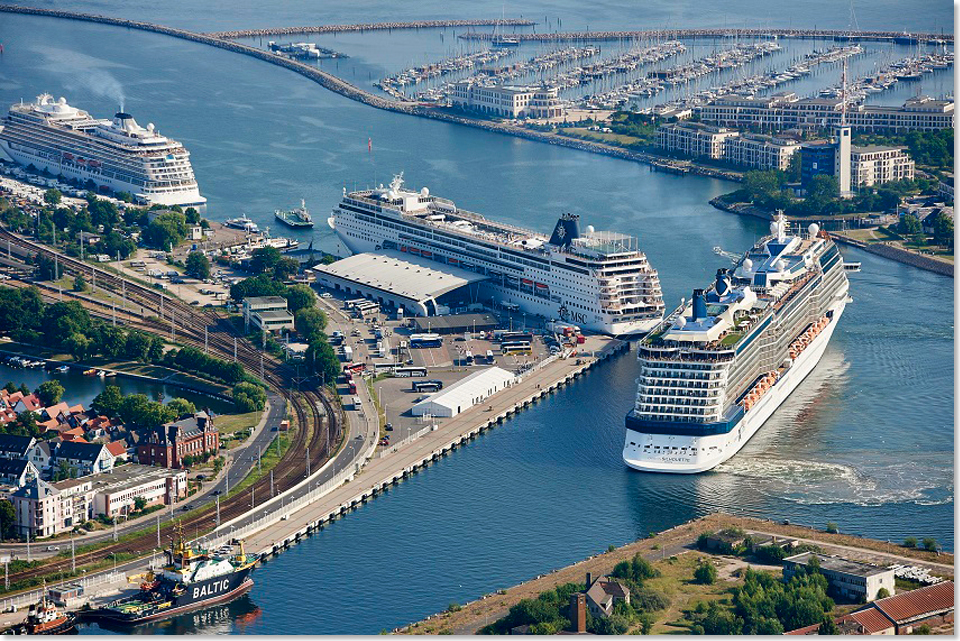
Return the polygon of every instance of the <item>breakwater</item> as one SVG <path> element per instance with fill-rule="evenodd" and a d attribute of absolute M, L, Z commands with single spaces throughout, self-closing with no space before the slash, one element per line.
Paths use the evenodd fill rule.
<path fill-rule="evenodd" d="M 724 171 L 693 165 L 682 167 L 666 161 L 662 157 L 596 142 L 585 141 L 496 122 L 480 120 L 407 101 L 400 101 L 376 95 L 361 89 L 338 77 L 310 65 L 228 39 L 152 23 L 78 12 L 11 5 L 0 5 L 0 12 L 52 17 L 124 27 L 162 34 L 208 45 L 245 55 L 288 69 L 310 79 L 329 90 L 361 103 L 380 109 L 468 126 L 489 131 L 604 155 L 651 164 L 656 168 L 675 173 L 691 173 L 737 181 L 737 176 Z"/>
<path fill-rule="evenodd" d="M 906 44 L 954 42 L 954 35 L 950 33 L 939 34 L 926 32 L 910 33 L 899 31 L 866 31 L 803 29 L 727 29 L 701 29 L 678 29 L 562 32 L 518 34 L 514 36 L 523 41 L 546 42 L 579 41 L 615 41 L 635 39 L 655 40 L 660 39 L 728 38 L 733 39 L 776 39 L 780 38 L 849 41 L 866 41 L 895 42 L 899 44 Z M 469 32 L 458 37 L 469 40 L 488 40 L 492 38 L 492 33 Z"/>
<path fill-rule="evenodd" d="M 516 19 L 495 20 L 487 19 L 475 20 L 427 20 L 403 22 L 366 23 L 342 25 L 323 25 L 234 30 L 206 33 L 205 35 L 217 38 L 233 38 L 267 36 L 352 32 L 383 31 L 419 29 L 450 28 L 480 26 L 532 26 L 536 23 L 530 20 Z"/>

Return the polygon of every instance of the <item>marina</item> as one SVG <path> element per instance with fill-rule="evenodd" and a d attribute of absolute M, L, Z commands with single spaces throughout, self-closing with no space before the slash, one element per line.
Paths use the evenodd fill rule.
<path fill-rule="evenodd" d="M 591 371 L 540 397 L 482 434 L 472 432 L 488 418 L 446 434 L 428 433 L 377 459 L 412 469 L 398 479 L 372 466 L 334 493 L 278 521 L 257 541 L 257 549 L 286 550 L 258 568 L 251 592 L 228 605 L 174 618 L 165 626 L 146 626 L 143 631 L 290 633 L 304 630 L 372 633 L 406 624 L 442 609 L 450 602 L 470 600 L 604 549 L 721 508 L 820 526 L 831 519 L 845 529 L 889 539 L 928 533 L 949 548 L 953 546 L 951 463 L 945 443 L 952 441 L 951 366 L 952 320 L 943 303 L 943 277 L 894 264 L 850 246 L 842 263 L 863 265 L 860 273 L 848 269 L 857 304 L 847 309 L 817 367 L 743 450 L 709 474 L 692 477 L 655 477 L 632 473 L 622 463 L 623 411 L 635 403 L 637 364 L 632 358 L 611 358 Z M 748 247 L 765 231 L 762 223 L 711 210 L 706 201 L 731 187 L 716 179 L 639 171 L 634 163 L 501 136 L 447 122 L 416 119 L 347 102 L 264 65 L 241 65 L 221 98 L 223 114 L 205 114 L 202 101 L 167 106 L 193 128 L 186 140 L 204 130 L 223 133 L 221 118 L 250 132 L 251 142 L 220 137 L 193 161 L 221 220 L 246 209 L 256 227 L 265 229 L 276 206 L 301 193 L 309 202 L 336 203 L 355 181 L 377 184 L 387 169 L 400 169 L 496 220 L 522 230 L 542 228 L 568 209 L 601 228 L 636 233 L 650 262 L 662 277 L 663 296 L 675 301 L 711 275 L 702 266 L 716 263 L 709 247 Z M 107 60 L 136 51 L 139 39 L 162 51 L 171 65 L 207 60 L 182 87 L 191 96 L 221 81 L 224 52 L 96 24 L 69 24 L 88 34 L 117 33 L 115 38 L 91 38 L 91 54 Z M 321 225 L 296 234 L 343 256 L 345 239 Z M 385 559 L 396 568 L 364 594 L 343 594 L 342 586 L 374 574 Z M 309 591 L 322 605 L 307 615 L 288 598 L 292 589 Z M 927 438 L 918 441 L 897 418 L 905 411 L 928 427 Z M 282 104 L 242 90 L 262 83 L 283 94 Z M 61 28 L 19 15 L 34 30 L 55 41 Z M 583 509 L 573 521 L 566 506 L 555 506 L 558 493 Z M 443 557 L 442 577 L 421 568 Z M 165 74 L 144 64 L 146 79 L 162 79 Z M 369 136 L 376 142 L 376 170 L 366 143 Z M 142 100 L 164 91 L 146 83 Z M 471 536 L 471 555 L 462 554 L 462 537 Z M 518 37 L 518 56 L 527 59 L 525 38 Z M 297 570 L 308 565 L 321 569 L 315 576 Z M 125 70 L 113 70 L 124 82 L 132 79 Z M 46 81 L 52 71 L 30 70 Z M 412 68 L 408 60 L 396 60 L 397 68 Z M 454 441 L 471 446 L 443 450 Z M 2 92 L 12 104 L 15 90 Z M 4 44 L 16 51 L 16 37 Z"/>

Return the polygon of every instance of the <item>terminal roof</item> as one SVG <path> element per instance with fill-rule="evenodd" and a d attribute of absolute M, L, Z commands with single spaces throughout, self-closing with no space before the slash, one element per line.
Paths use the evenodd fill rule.
<path fill-rule="evenodd" d="M 318 264 L 312 270 L 322 273 L 394 295 L 417 301 L 429 300 L 468 284 L 485 280 L 489 277 L 457 267 L 442 264 L 432 260 L 393 250 L 383 250 L 377 253 L 361 253 L 340 260 L 328 265 Z"/>

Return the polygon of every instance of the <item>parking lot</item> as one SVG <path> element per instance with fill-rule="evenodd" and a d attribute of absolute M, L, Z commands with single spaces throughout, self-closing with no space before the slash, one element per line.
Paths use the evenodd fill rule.
<path fill-rule="evenodd" d="M 319 288 L 321 295 L 321 306 L 329 317 L 327 331 L 343 364 L 363 363 L 367 372 L 363 375 L 354 375 L 353 380 L 357 386 L 370 384 L 382 410 L 387 428 L 383 431 L 390 444 L 395 444 L 444 419 L 427 419 L 410 415 L 411 406 L 427 397 L 432 392 L 414 390 L 414 382 L 439 381 L 446 387 L 467 376 L 478 367 L 497 366 L 518 374 L 561 349 L 550 334 L 541 329 L 532 332 L 531 353 L 502 354 L 500 342 L 493 332 L 467 332 L 441 335 L 441 345 L 433 347 L 410 347 L 410 336 L 417 332 L 410 318 L 398 320 L 380 312 L 369 314 L 363 319 L 355 318 L 345 305 L 345 295 Z M 393 360 L 403 367 L 426 368 L 427 376 L 399 377 L 388 375 L 385 368 L 379 373 L 373 373 L 377 363 L 384 365 Z M 348 380 L 341 376 L 337 386 L 346 411 L 355 411 Z M 514 314 L 515 318 L 500 316 L 501 324 L 506 331 L 529 327 L 521 314 Z M 382 355 L 376 350 L 378 341 L 389 347 L 389 352 Z M 344 346 L 350 349 L 349 358 L 344 352 Z"/>

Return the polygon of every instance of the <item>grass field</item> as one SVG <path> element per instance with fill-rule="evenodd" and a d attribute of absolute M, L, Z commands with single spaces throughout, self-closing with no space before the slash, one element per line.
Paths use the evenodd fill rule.
<path fill-rule="evenodd" d="M 571 128 L 558 130 L 562 134 L 575 134 L 593 140 L 600 142 L 623 145 L 625 146 L 644 142 L 639 138 L 622 134 L 591 131 L 586 128 Z"/>

